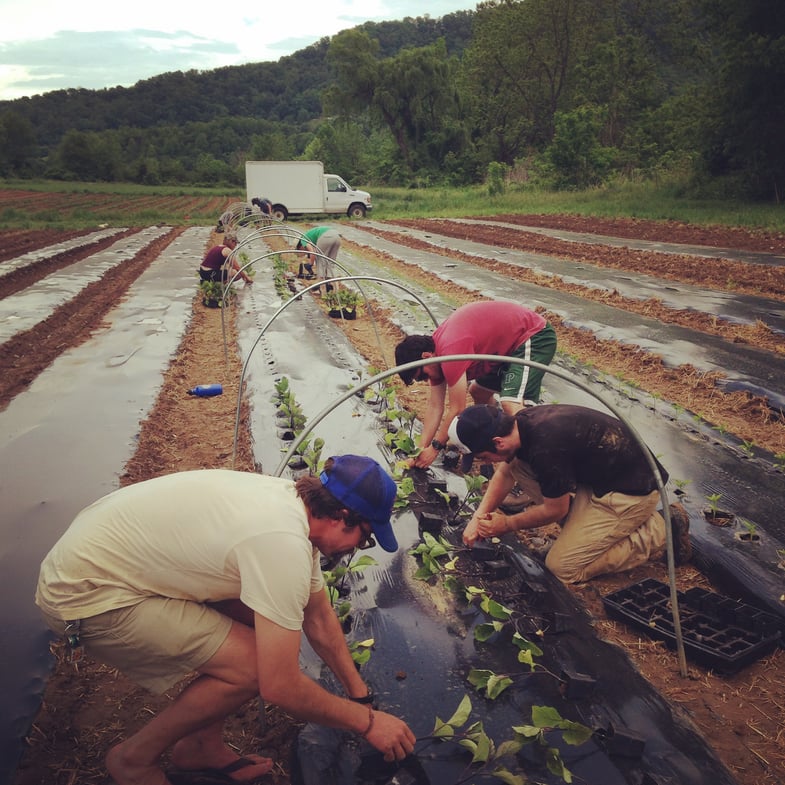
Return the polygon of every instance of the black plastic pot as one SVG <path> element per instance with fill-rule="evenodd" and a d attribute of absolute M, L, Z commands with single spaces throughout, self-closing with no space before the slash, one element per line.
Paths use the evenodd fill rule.
<path fill-rule="evenodd" d="M 346 320 L 356 320 L 356 310 L 338 309 L 331 309 L 328 311 L 328 315 L 333 318 L 342 318 Z"/>
<path fill-rule="evenodd" d="M 444 517 L 438 515 L 426 512 L 422 512 L 418 514 L 418 523 L 421 530 L 426 531 L 432 534 L 439 534 L 441 531 L 444 524 Z"/>

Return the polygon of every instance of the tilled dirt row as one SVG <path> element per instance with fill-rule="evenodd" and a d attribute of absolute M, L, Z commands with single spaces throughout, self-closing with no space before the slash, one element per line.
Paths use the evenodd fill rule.
<path fill-rule="evenodd" d="M 140 275 L 184 229 L 171 229 L 165 236 L 149 244 L 132 259 L 108 271 L 100 280 L 88 285 L 77 297 L 57 308 L 55 312 L 34 327 L 5 342 L 0 353 L 0 410 L 6 407 L 12 398 L 27 387 L 43 369 L 50 365 L 61 353 L 87 339 Z M 68 251 L 10 274 L 4 280 L 3 296 L 9 296 L 30 286 L 53 272 L 64 268 L 115 243 L 119 238 L 134 232 L 129 230 L 123 234 L 106 239 L 92 245 Z M 5 287 L 5 280 L 10 278 L 10 285 Z"/>

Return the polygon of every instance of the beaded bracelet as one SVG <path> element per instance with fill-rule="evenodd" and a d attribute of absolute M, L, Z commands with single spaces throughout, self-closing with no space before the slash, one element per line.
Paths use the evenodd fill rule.
<path fill-rule="evenodd" d="M 359 734 L 361 738 L 366 739 L 368 735 L 371 731 L 373 727 L 374 721 L 374 713 L 373 709 L 369 704 L 368 708 L 369 714 L 369 720 L 368 725 L 364 731 Z"/>

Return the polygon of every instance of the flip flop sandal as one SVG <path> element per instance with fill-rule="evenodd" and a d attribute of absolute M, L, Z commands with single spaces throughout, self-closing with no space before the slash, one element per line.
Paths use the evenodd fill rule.
<path fill-rule="evenodd" d="M 173 785 L 239 785 L 240 781 L 230 775 L 250 766 L 259 765 L 256 761 L 243 757 L 241 757 L 226 766 L 219 768 L 207 768 L 190 770 L 180 769 L 166 772 L 166 776 Z M 242 782 L 242 785 L 251 785 L 261 781 L 263 775 L 257 778 Z"/>

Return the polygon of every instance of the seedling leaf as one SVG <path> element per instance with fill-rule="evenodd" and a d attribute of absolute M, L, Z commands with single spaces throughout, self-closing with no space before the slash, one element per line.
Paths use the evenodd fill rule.
<path fill-rule="evenodd" d="M 499 632 L 504 628 L 504 623 L 497 621 L 480 624 L 475 627 L 474 634 L 474 639 L 480 642 L 485 642 L 491 638 L 495 634 Z"/>
<path fill-rule="evenodd" d="M 447 723 L 454 727 L 461 727 L 466 723 L 472 709 L 471 701 L 468 695 L 464 695 L 458 707 Z"/>
<path fill-rule="evenodd" d="M 536 644 L 523 637 L 517 631 L 513 635 L 512 640 L 513 644 L 518 647 L 522 651 L 529 651 L 534 656 L 542 656 L 543 652 Z"/>
<path fill-rule="evenodd" d="M 514 774 L 505 768 L 499 767 L 492 771 L 492 776 L 500 780 L 508 785 L 526 785 L 529 781 L 522 775 Z"/>

